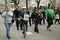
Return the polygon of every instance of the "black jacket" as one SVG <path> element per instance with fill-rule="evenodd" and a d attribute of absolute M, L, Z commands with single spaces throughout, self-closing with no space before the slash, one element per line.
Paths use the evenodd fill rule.
<path fill-rule="evenodd" d="M 32 12 L 31 18 L 34 19 L 35 17 L 35 12 Z"/>
<path fill-rule="evenodd" d="M 16 19 L 17 18 L 20 16 L 23 16 L 22 13 L 23 12 L 17 9 L 15 9 L 13 13 L 14 13 Z"/>
<path fill-rule="evenodd" d="M 35 13 L 34 16 L 35 21 L 39 21 L 39 17 L 40 18 L 38 13 Z"/>

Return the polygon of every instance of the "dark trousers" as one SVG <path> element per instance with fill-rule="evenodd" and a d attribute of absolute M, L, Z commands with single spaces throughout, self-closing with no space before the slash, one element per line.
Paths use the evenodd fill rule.
<path fill-rule="evenodd" d="M 38 26 L 39 22 L 38 24 L 38 20 L 35 21 L 35 26 L 34 31 L 38 33 L 39 33 Z"/>
<path fill-rule="evenodd" d="M 34 24 L 34 19 L 32 17 L 32 24 Z"/>
<path fill-rule="evenodd" d="M 42 24 L 42 20 L 44 25 L 45 23 L 45 18 L 40 18 L 40 19 L 39 23 Z"/>
<path fill-rule="evenodd" d="M 31 27 L 31 17 L 29 17 L 29 24 Z"/>
<path fill-rule="evenodd" d="M 12 24 L 13 24 L 15 20 L 13 15 L 12 20 Z"/>
<path fill-rule="evenodd" d="M 21 23 L 20 26 L 21 30 L 23 30 L 23 23 Z"/>
<path fill-rule="evenodd" d="M 59 19 L 55 19 L 55 23 L 58 21 L 59 24 Z"/>
<path fill-rule="evenodd" d="M 51 24 L 49 22 L 47 28 L 48 30 L 51 26 Z"/>
<path fill-rule="evenodd" d="M 43 24 L 45 24 L 45 18 L 43 18 Z"/>
<path fill-rule="evenodd" d="M 19 25 L 22 31 L 22 25 L 24 24 L 19 24 L 18 21 L 19 20 L 16 20 L 16 25 L 18 31 L 19 29 Z"/>
<path fill-rule="evenodd" d="M 49 29 L 53 23 L 53 19 L 48 18 L 47 21 L 48 24 L 47 29 Z"/>
<path fill-rule="evenodd" d="M 42 23 L 42 19 L 44 18 L 38 18 L 40 19 L 39 22 L 41 25 Z"/>

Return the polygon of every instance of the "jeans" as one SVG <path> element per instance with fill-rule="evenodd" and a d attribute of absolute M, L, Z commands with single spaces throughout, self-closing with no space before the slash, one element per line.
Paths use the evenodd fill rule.
<path fill-rule="evenodd" d="M 11 23 L 5 23 L 6 31 L 6 36 L 9 36 L 10 38 L 10 27 Z"/>
<path fill-rule="evenodd" d="M 23 28 L 23 32 L 25 38 L 27 36 L 26 32 L 28 31 L 28 22 L 26 22 L 22 25 L 24 25 Z"/>

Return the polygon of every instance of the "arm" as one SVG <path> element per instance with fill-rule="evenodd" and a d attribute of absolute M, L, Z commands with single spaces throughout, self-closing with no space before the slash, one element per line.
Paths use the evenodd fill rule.
<path fill-rule="evenodd" d="M 11 16 L 12 18 L 13 14 L 12 12 L 6 14 L 10 16 Z"/>
<path fill-rule="evenodd" d="M 55 17 L 55 12 L 53 10 L 53 20 Z"/>
<path fill-rule="evenodd" d="M 6 17 L 6 12 L 3 12 L 2 15 L 2 17 Z"/>
<path fill-rule="evenodd" d="M 47 13 L 48 13 L 46 9 L 46 16 L 47 18 Z"/>
<path fill-rule="evenodd" d="M 47 9 L 45 14 L 46 18 L 47 20 Z"/>

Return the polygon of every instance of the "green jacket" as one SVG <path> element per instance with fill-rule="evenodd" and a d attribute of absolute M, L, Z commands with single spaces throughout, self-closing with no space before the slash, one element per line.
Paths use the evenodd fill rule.
<path fill-rule="evenodd" d="M 46 12 L 46 16 L 47 18 L 50 14 L 51 16 L 51 18 L 54 19 L 55 15 L 54 10 L 50 9 L 47 9 Z"/>

